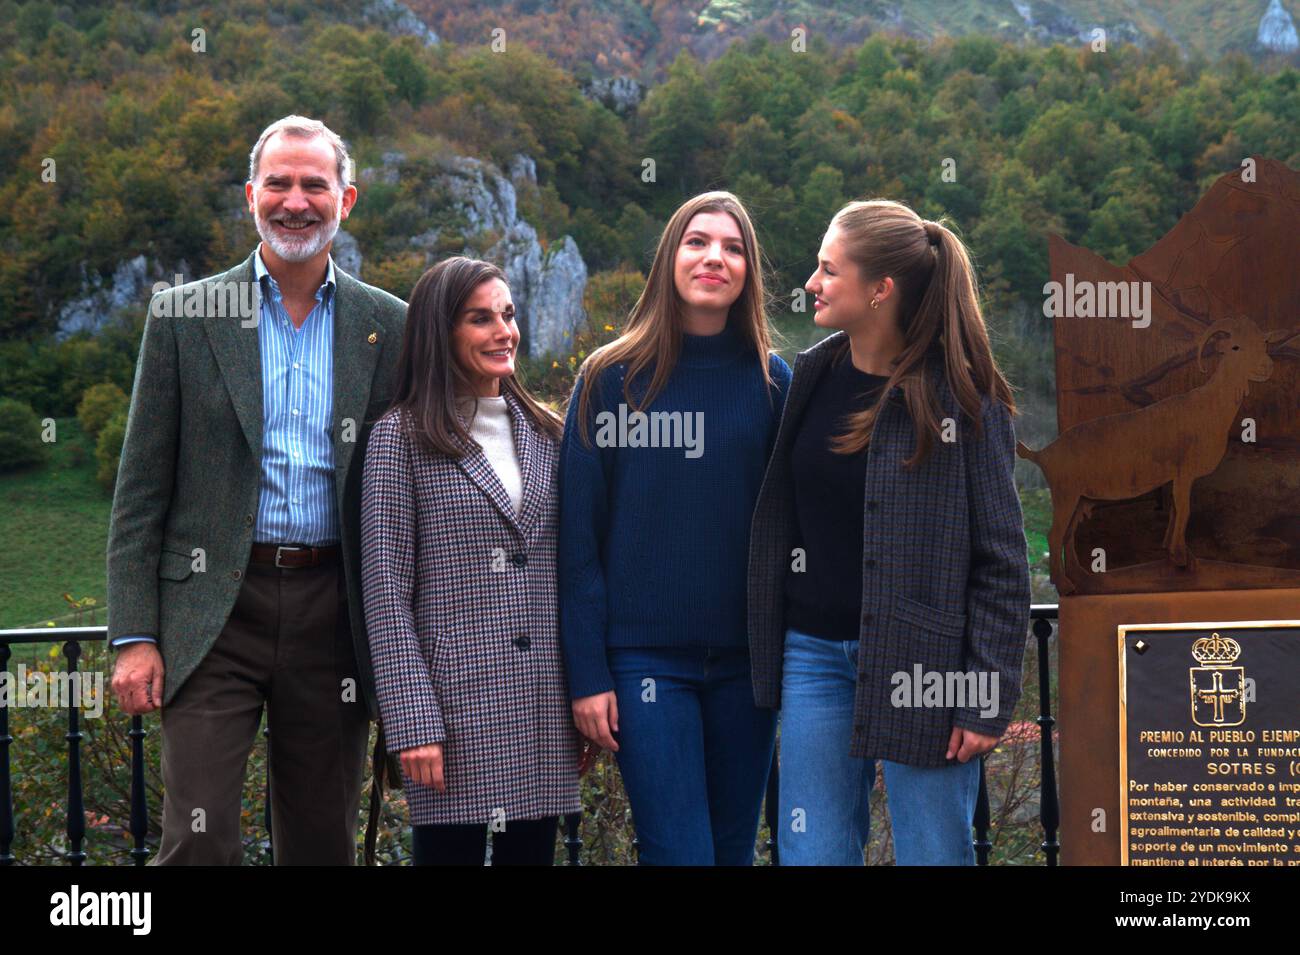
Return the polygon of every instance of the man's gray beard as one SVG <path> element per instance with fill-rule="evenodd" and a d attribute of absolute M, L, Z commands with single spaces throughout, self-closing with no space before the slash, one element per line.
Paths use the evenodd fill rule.
<path fill-rule="evenodd" d="M 260 212 L 255 212 L 255 224 L 260 237 L 281 260 L 294 263 L 306 261 L 323 251 L 332 242 L 341 225 L 341 209 L 331 224 L 318 224 L 314 231 L 315 238 L 309 239 L 284 241 L 274 230 L 272 223 L 262 217 Z"/>

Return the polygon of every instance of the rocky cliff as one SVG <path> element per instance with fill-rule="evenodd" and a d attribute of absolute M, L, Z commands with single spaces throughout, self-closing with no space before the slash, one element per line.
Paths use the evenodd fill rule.
<path fill-rule="evenodd" d="M 407 240 L 410 247 L 424 254 L 426 265 L 457 252 L 495 262 L 506 272 L 516 308 L 525 355 L 568 356 L 575 331 L 587 320 L 582 304 L 588 273 L 576 243 L 568 235 L 544 245 L 533 226 L 518 214 L 517 190 L 537 188 L 536 165 L 528 156 L 516 155 L 507 175 L 491 164 L 471 157 L 453 155 L 410 163 L 403 152 L 384 152 L 380 166 L 361 169 L 359 180 L 398 185 L 406 178 L 420 177 L 419 199 L 421 219 L 430 226 Z M 80 331 L 97 333 L 116 310 L 145 306 L 155 281 L 174 283 L 178 274 L 187 282 L 196 277 L 184 262 L 169 267 L 140 255 L 119 263 L 108 280 L 92 274 L 83 278 L 81 294 L 60 307 L 57 336 L 60 340 Z M 331 250 L 338 268 L 364 280 L 364 255 L 355 237 L 340 229 Z M 232 208 L 231 215 L 247 215 L 245 210 Z"/>
<path fill-rule="evenodd" d="M 505 270 L 515 305 L 525 353 L 532 357 L 569 354 L 574 332 L 587 320 L 582 304 L 588 274 L 576 243 L 568 235 L 543 246 L 534 227 L 518 214 L 517 189 L 536 189 L 536 164 L 526 156 L 516 155 L 506 176 L 492 164 L 467 156 L 447 156 L 410 163 L 404 153 L 384 153 L 381 166 L 361 170 L 360 181 L 377 180 L 395 186 L 411 175 L 427 177 L 420 192 L 425 220 L 437 224 L 409 238 L 409 246 L 424 253 L 427 265 L 455 252 L 495 262 Z"/>

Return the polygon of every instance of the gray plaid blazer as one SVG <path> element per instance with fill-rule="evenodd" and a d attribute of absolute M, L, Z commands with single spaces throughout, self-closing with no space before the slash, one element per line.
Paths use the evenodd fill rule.
<path fill-rule="evenodd" d="M 942 767 L 952 726 L 1001 737 L 1019 698 L 1030 601 L 1027 556 L 1021 509 L 1013 478 L 1015 436 L 1010 414 L 1000 402 L 983 399 L 982 436 L 978 438 L 940 373 L 939 397 L 945 414 L 958 422 L 956 442 L 935 441 L 927 462 L 910 473 L 899 466 L 915 449 L 915 438 L 900 386 L 892 389 L 873 432 L 866 473 L 861 626 L 851 754 L 919 766 Z M 751 533 L 748 608 L 754 694 L 759 707 L 780 707 L 784 641 L 784 579 L 797 538 L 789 454 L 804 410 L 821 374 L 848 340 L 841 331 L 799 354 L 774 449 L 756 506 Z M 978 705 L 947 708 L 892 705 L 895 672 L 913 675 L 918 664 L 926 671 L 997 672 L 999 703 L 995 716 L 983 717 Z"/>
<path fill-rule="evenodd" d="M 483 450 L 476 448 L 459 460 L 433 453 L 413 441 L 394 410 L 379 420 L 372 431 L 364 468 L 361 513 L 362 589 L 377 696 L 388 749 L 391 753 L 430 743 L 443 743 L 445 792 L 404 780 L 412 825 L 485 823 L 557 815 L 579 811 L 578 740 L 571 714 L 558 641 L 556 443 L 532 425 L 515 399 L 506 395 L 524 487 L 518 516 Z"/>

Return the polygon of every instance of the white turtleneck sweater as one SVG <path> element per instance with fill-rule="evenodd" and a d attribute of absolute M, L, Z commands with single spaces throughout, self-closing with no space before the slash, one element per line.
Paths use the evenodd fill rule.
<path fill-rule="evenodd" d="M 522 496 L 522 476 L 512 432 L 512 420 L 504 396 L 460 399 L 461 413 L 468 419 L 473 414 L 470 430 L 471 435 L 481 446 L 503 487 L 517 515 L 520 511 Z"/>

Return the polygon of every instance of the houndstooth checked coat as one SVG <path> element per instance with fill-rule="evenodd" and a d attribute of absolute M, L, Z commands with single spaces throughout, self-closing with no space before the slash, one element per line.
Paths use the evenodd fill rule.
<path fill-rule="evenodd" d="M 556 476 L 559 446 L 529 421 L 515 398 L 505 395 L 524 484 L 518 517 L 485 453 L 477 447 L 458 461 L 417 445 L 392 411 L 375 424 L 365 462 L 361 512 L 363 597 L 379 705 L 389 753 L 442 742 L 446 792 L 404 780 L 412 825 L 486 823 L 564 814 L 579 811 L 578 740 L 570 711 L 557 636 L 556 540 L 557 528 Z"/>
<path fill-rule="evenodd" d="M 1021 693 L 1021 669 L 1028 628 L 1030 587 L 1021 508 L 1013 477 L 1015 437 L 1010 414 L 1002 403 L 983 398 L 981 437 L 976 437 L 940 369 L 936 369 L 942 414 L 959 423 L 955 442 L 934 441 L 929 459 L 910 473 L 899 467 L 915 451 L 915 435 L 900 387 L 893 388 L 874 428 L 868 454 L 865 486 L 862 608 L 851 754 L 925 767 L 946 766 L 946 748 L 953 725 L 987 735 L 1002 736 Z M 754 692 L 757 706 L 780 707 L 784 641 L 784 580 L 796 535 L 790 455 L 801 417 L 820 375 L 848 338 L 839 331 L 797 356 L 786 404 L 756 508 L 751 531 L 748 614 Z M 893 705 L 894 673 L 914 674 L 918 664 L 924 672 L 985 672 L 999 677 L 997 714 L 983 716 L 978 706 L 943 708 Z"/>

